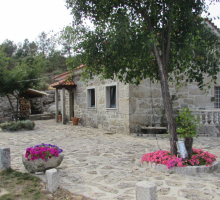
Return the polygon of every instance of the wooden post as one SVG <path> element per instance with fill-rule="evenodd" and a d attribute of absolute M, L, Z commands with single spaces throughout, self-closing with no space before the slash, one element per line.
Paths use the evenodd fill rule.
<path fill-rule="evenodd" d="M 66 124 L 66 118 L 65 120 L 66 116 L 66 112 L 65 109 L 66 105 L 65 96 L 65 88 L 62 88 L 62 123 L 65 124 Z"/>
<path fill-rule="evenodd" d="M 59 122 L 58 117 L 58 90 L 56 87 L 55 94 L 55 116 L 56 122 Z"/>

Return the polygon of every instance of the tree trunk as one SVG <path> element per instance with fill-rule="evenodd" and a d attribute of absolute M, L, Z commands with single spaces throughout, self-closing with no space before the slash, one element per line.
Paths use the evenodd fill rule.
<path fill-rule="evenodd" d="M 189 137 L 185 138 L 185 142 L 184 140 L 185 145 L 188 155 L 188 159 L 191 159 L 192 155 L 192 151 L 193 139 L 192 137 Z"/>
<path fill-rule="evenodd" d="M 7 94 L 6 97 L 7 97 L 9 102 L 12 109 L 13 117 L 15 117 L 15 114 L 13 105 L 9 96 Z"/>
<path fill-rule="evenodd" d="M 172 103 L 170 97 L 167 73 L 164 64 L 163 64 L 157 48 L 155 44 L 154 47 L 154 52 L 158 66 L 159 66 L 159 71 L 161 87 L 162 94 L 164 107 L 165 108 L 168 126 L 169 133 L 170 139 L 170 150 L 172 155 L 176 155 L 177 157 L 177 147 L 176 142 L 178 141 L 177 137 L 175 121 L 173 113 Z"/>

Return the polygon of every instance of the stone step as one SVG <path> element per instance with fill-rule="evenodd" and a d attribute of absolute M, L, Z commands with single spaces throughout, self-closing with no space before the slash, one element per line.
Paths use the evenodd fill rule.
<path fill-rule="evenodd" d="M 49 116 L 41 116 L 41 120 L 48 120 L 53 119 Z"/>
<path fill-rule="evenodd" d="M 55 113 L 47 113 L 43 114 L 40 114 L 30 115 L 30 119 L 33 120 L 42 120 L 55 119 Z"/>

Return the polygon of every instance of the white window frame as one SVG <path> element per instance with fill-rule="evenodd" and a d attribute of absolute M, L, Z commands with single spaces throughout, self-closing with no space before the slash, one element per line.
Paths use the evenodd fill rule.
<path fill-rule="evenodd" d="M 88 87 L 87 90 L 87 98 L 86 96 L 87 102 L 87 109 L 96 109 L 97 103 L 97 92 L 96 87 Z M 95 106 L 91 106 L 91 90 L 96 90 L 94 91 L 95 93 Z"/>
<path fill-rule="evenodd" d="M 118 83 L 112 83 L 110 84 L 106 84 L 105 87 L 105 106 L 107 111 L 110 110 L 118 110 L 118 96 L 119 98 L 118 91 Z M 116 94 L 115 98 L 116 102 L 114 103 L 116 103 L 116 107 L 111 108 L 110 105 L 110 87 L 113 87 L 111 86 L 116 86 L 116 92 L 115 96 Z"/>
<path fill-rule="evenodd" d="M 214 98 L 215 96 L 214 108 L 220 108 L 220 86 L 214 86 Z"/>

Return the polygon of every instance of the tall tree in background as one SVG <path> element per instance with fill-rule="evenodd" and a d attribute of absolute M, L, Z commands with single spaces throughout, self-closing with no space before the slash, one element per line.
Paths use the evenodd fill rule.
<path fill-rule="evenodd" d="M 75 38 L 76 36 L 74 27 L 68 26 L 67 26 L 61 31 L 61 35 L 59 39 L 59 40 L 62 46 L 63 46 L 62 51 L 63 54 L 68 56 L 69 58 L 72 54 L 72 51 L 74 47 Z"/>
<path fill-rule="evenodd" d="M 48 35 L 44 32 L 42 32 L 38 37 L 37 43 L 39 52 L 43 55 L 46 56 L 47 56 L 48 50 L 49 50 L 50 40 L 48 37 Z"/>
<path fill-rule="evenodd" d="M 18 105 L 18 101 L 20 94 L 30 88 L 32 88 L 38 84 L 40 75 L 45 66 L 45 62 L 41 55 L 33 57 L 31 59 L 27 56 L 20 60 L 21 59 L 16 59 L 16 58 L 15 54 L 11 54 L 10 58 L 7 53 L 7 49 L 4 48 L 4 47 L 0 48 L 0 95 L 2 96 L 6 96 L 8 99 L 15 117 L 16 117 L 17 120 L 17 116 L 15 113 L 15 109 L 17 114 L 18 110 L 18 106 L 17 106 L 16 110 L 11 103 L 10 95 L 14 96 L 17 100 L 17 105 Z"/>
<path fill-rule="evenodd" d="M 176 128 L 168 84 L 169 80 L 179 83 L 190 81 L 188 82 L 197 81 L 200 88 L 204 88 L 210 84 L 204 82 L 204 76 L 209 75 L 215 82 L 219 68 L 219 50 L 217 46 L 220 39 L 207 28 L 204 21 L 200 16 L 203 12 L 207 12 L 208 7 L 205 0 L 189 0 L 185 1 L 173 0 L 116 0 L 66 0 L 68 8 L 71 8 L 76 20 L 77 25 L 82 24 L 85 19 L 90 20 L 94 23 L 95 31 L 89 31 L 84 36 L 79 38 L 79 43 L 76 49 L 78 50 L 77 55 L 72 61 L 80 62 L 87 65 L 84 76 L 90 78 L 94 75 L 102 75 L 103 78 L 108 78 L 112 79 L 116 76 L 121 82 L 139 84 L 142 79 L 148 77 L 154 80 L 159 80 L 161 85 L 161 89 L 167 120 L 170 138 L 170 149 L 172 154 L 177 154 L 177 148 L 176 143 L 177 139 Z"/>

